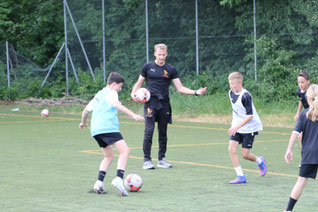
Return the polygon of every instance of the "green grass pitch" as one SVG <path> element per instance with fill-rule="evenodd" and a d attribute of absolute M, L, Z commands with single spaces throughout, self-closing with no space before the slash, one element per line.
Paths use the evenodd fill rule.
<path fill-rule="evenodd" d="M 259 175 L 257 164 L 239 158 L 248 183 L 240 185 L 229 185 L 229 181 L 236 177 L 227 150 L 229 136 L 227 134 L 228 125 L 205 123 L 175 122 L 168 127 L 168 150 L 166 156 L 167 160 L 173 164 L 173 168 L 169 169 L 142 170 L 143 161 L 142 144 L 144 124 L 127 118 L 120 118 L 120 130 L 132 151 L 125 174 L 136 173 L 143 178 L 143 186 L 139 192 L 130 192 L 128 197 L 122 197 L 118 191 L 109 184 L 116 174 L 117 153 L 104 181 L 107 194 L 101 195 L 90 192 L 96 180 L 102 155 L 96 143 L 90 136 L 89 129 L 79 130 L 80 115 L 71 115 L 51 114 L 49 118 L 41 118 L 40 113 L 12 112 L 8 109 L 0 109 L 0 211 L 31 211 L 35 212 L 54 211 L 81 211 L 85 212 L 102 211 L 190 211 L 267 211 L 283 211 L 288 201 L 289 196 L 298 176 L 298 166 L 300 162 L 300 150 L 298 146 L 294 146 L 294 162 L 288 165 L 283 160 L 291 129 L 277 128 L 265 128 L 256 138 L 252 152 L 259 156 L 265 156 L 268 168 L 268 173 L 264 178 Z M 295 207 L 294 211 L 317 211 L 318 185 L 316 181 L 309 180 L 302 196 Z M 158 146 L 156 132 L 153 141 L 152 156 L 156 166 Z"/>

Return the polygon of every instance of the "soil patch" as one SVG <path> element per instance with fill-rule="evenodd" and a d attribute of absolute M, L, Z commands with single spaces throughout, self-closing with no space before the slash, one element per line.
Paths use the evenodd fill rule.
<path fill-rule="evenodd" d="M 78 105 L 85 105 L 89 102 L 78 98 L 69 96 L 69 97 L 58 98 L 50 99 L 43 99 L 31 98 L 20 100 L 21 101 L 11 102 L 14 104 L 19 104 L 31 106 L 40 106 L 38 107 L 45 106 L 49 106 L 56 107 L 61 106 Z"/>

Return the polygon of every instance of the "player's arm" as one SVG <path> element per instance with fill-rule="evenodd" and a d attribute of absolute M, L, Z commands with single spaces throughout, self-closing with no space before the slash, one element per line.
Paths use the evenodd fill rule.
<path fill-rule="evenodd" d="M 87 117 L 89 113 L 89 111 L 85 108 L 82 113 L 81 123 L 79 125 L 80 130 L 82 130 L 84 126 L 87 126 L 86 119 L 87 121 Z"/>
<path fill-rule="evenodd" d="M 231 136 L 234 136 L 239 129 L 247 123 L 252 120 L 253 116 L 254 115 L 247 115 L 245 119 L 237 125 L 232 127 L 228 130 L 228 134 Z"/>
<path fill-rule="evenodd" d="M 139 115 L 134 113 L 130 110 L 124 106 L 118 101 L 114 103 L 113 106 L 120 111 L 124 113 L 125 113 L 130 116 L 137 121 L 144 121 L 144 118 Z"/>
<path fill-rule="evenodd" d="M 145 77 L 144 77 L 140 75 L 137 81 L 132 90 L 131 95 L 132 99 L 137 102 L 138 100 L 138 98 L 136 96 L 136 91 L 140 88 L 141 88 L 142 85 L 145 80 Z"/>
<path fill-rule="evenodd" d="M 82 128 L 88 125 L 87 124 L 86 121 L 89 114 L 89 112 L 91 112 L 93 110 L 95 102 L 95 96 L 87 105 L 83 111 L 82 114 L 81 123 L 79 125 L 80 130 L 84 129 Z"/>
<path fill-rule="evenodd" d="M 303 106 L 302 102 L 300 100 L 299 103 L 297 111 L 295 116 L 294 117 L 294 121 L 297 121 L 300 113 Z"/>
<path fill-rule="evenodd" d="M 289 163 L 291 162 L 289 161 L 293 161 L 293 155 L 292 151 L 293 147 L 294 144 L 299 135 L 299 133 L 295 131 L 293 131 L 290 138 L 286 153 L 285 152 L 285 157 L 284 157 L 286 162 Z"/>
<path fill-rule="evenodd" d="M 304 125 L 304 120 L 306 117 L 305 112 L 304 114 L 304 110 L 300 115 L 293 132 L 292 132 L 291 136 L 289 140 L 289 142 L 286 153 L 285 152 L 285 157 L 284 157 L 286 162 L 289 163 L 291 161 L 293 161 L 293 156 L 292 149 L 296 140 L 301 132 L 303 131 Z"/>
<path fill-rule="evenodd" d="M 196 95 L 202 95 L 206 92 L 207 88 L 208 87 L 202 88 L 202 87 L 197 90 L 192 90 L 184 86 L 183 85 L 179 78 L 176 78 L 172 80 L 178 92 L 183 94 Z"/>

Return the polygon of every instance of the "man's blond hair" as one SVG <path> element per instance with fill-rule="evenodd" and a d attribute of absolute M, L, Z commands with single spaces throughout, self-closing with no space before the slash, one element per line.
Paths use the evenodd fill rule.
<path fill-rule="evenodd" d="M 237 80 L 239 82 L 243 82 L 243 78 L 244 80 L 242 73 L 238 72 L 232 72 L 230 75 L 229 73 L 228 80 Z"/>
<path fill-rule="evenodd" d="M 166 45 L 162 43 L 158 44 L 157 43 L 154 47 L 154 51 L 158 50 L 156 49 L 167 50 L 168 52 L 168 48 L 167 45 Z"/>

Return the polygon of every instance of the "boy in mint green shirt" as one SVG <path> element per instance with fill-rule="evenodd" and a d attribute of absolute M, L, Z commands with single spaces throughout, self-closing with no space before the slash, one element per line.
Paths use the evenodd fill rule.
<path fill-rule="evenodd" d="M 94 186 L 94 191 L 100 194 L 105 193 L 103 181 L 107 171 L 114 157 L 113 151 L 111 145 L 115 147 L 119 154 L 117 166 L 117 176 L 112 181 L 112 185 L 117 188 L 123 196 L 127 196 L 128 194 L 123 185 L 123 177 L 130 151 L 119 130 L 119 124 L 117 116 L 118 110 L 127 114 L 137 121 L 144 121 L 144 118 L 134 113 L 120 103 L 118 97 L 118 93 L 122 88 L 124 81 L 123 77 L 119 74 L 113 71 L 108 77 L 107 86 L 98 92 L 85 108 L 82 114 L 82 120 L 79 126 L 81 130 L 87 125 L 86 120 L 88 115 L 92 110 L 91 129 L 90 127 L 91 134 L 101 148 L 104 158 L 100 165 L 98 178 Z"/>

